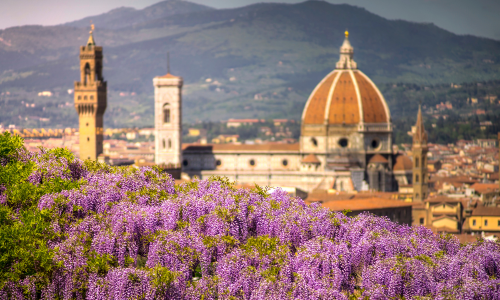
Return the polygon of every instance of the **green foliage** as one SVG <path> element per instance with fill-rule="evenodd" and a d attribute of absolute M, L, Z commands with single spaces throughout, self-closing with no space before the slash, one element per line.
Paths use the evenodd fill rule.
<path fill-rule="evenodd" d="M 160 294 L 165 292 L 171 285 L 179 276 L 180 275 L 176 272 L 171 271 L 167 268 L 157 265 L 149 271 L 151 276 L 153 279 L 153 286 L 158 290 Z"/>
<path fill-rule="evenodd" d="M 51 154 L 53 155 L 57 158 L 64 158 L 70 163 L 74 161 L 75 160 L 75 156 L 69 149 L 65 148 L 54 148 L 49 150 L 46 152 L 50 155 Z"/>
<path fill-rule="evenodd" d="M 3 134 L 0 134 L 0 158 L 11 158 L 17 155 L 18 151 L 24 147 L 23 143 L 23 139 L 18 136 L 14 135 L 12 135 L 8 132 L 4 132 Z"/>
<path fill-rule="evenodd" d="M 265 198 L 271 197 L 270 196 L 269 191 L 269 187 L 265 187 L 263 188 L 256 184 L 255 183 L 255 187 L 252 190 L 252 192 L 254 192 L 260 195 Z"/>
<path fill-rule="evenodd" d="M 110 269 L 110 268 L 118 266 L 118 262 L 116 258 L 116 257 L 106 254 L 100 255 L 95 252 L 91 252 L 88 258 L 87 262 L 89 270 L 100 275 L 106 275 Z M 126 262 L 130 263 L 127 259 Z"/>
<path fill-rule="evenodd" d="M 52 227 L 54 216 L 50 211 L 39 210 L 37 206 L 39 198 L 46 194 L 59 192 L 63 190 L 70 190 L 79 187 L 81 183 L 59 178 L 44 180 L 41 184 L 35 185 L 27 181 L 28 176 L 35 170 L 34 163 L 17 160 L 19 151 L 23 151 L 23 140 L 17 136 L 5 133 L 0 136 L 0 152 L 2 158 L 8 158 L 7 164 L 0 166 L 0 184 L 6 188 L 3 193 L 6 198 L 6 205 L 0 205 L 0 269 L 4 271 L 0 272 L 0 289 L 8 282 L 18 282 L 30 276 L 35 280 L 35 284 L 39 287 L 49 282 L 52 272 L 62 266 L 53 262 L 54 250 L 47 245 L 48 241 L 59 237 Z M 46 159 L 53 154 L 58 158 L 65 158 L 69 161 L 74 161 L 74 156 L 66 149 L 50 150 L 41 156 Z"/>
<path fill-rule="evenodd" d="M 16 282 L 30 276 L 34 276 L 39 284 L 46 283 L 50 280 L 51 273 L 59 266 L 53 262 L 54 251 L 47 245 L 46 241 L 56 236 L 50 226 L 50 215 L 46 212 L 34 209 L 22 211 L 18 216 L 6 207 L 2 207 L 0 215 L 2 219 L 0 230 L 0 269 L 3 270 L 0 274 L 0 288 L 8 281 Z M 14 216 L 20 218 L 14 220 Z"/>
<path fill-rule="evenodd" d="M 233 182 L 228 179 L 230 178 L 219 176 L 211 176 L 209 179 L 210 182 L 219 182 L 223 187 L 228 188 L 233 190 L 235 189 L 234 186 L 236 182 Z"/>
<path fill-rule="evenodd" d="M 267 236 L 250 237 L 247 241 L 241 248 L 249 254 L 253 253 L 257 253 L 261 257 L 271 255 L 275 253 L 284 253 L 288 251 L 288 247 L 283 246 L 278 238 L 272 238 L 266 235 Z"/>

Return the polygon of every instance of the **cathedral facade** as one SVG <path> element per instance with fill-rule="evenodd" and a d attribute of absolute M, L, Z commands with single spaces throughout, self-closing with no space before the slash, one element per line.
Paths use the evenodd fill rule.
<path fill-rule="evenodd" d="M 394 154 L 392 148 L 392 126 L 389 108 L 383 96 L 377 87 L 364 73 L 359 70 L 353 58 L 354 52 L 346 32 L 345 40 L 340 49 L 340 57 L 335 69 L 318 84 L 311 94 L 304 108 L 301 122 L 302 126 L 299 144 L 236 145 L 232 144 L 197 145 L 184 145 L 181 159 L 183 171 L 191 175 L 204 179 L 214 176 L 223 176 L 242 184 L 256 184 L 270 186 L 285 186 L 296 187 L 308 192 L 317 189 L 334 189 L 348 192 L 364 190 L 396 191 L 399 185 L 412 184 L 412 161 L 407 157 Z M 172 113 L 180 115 L 180 108 Z"/>

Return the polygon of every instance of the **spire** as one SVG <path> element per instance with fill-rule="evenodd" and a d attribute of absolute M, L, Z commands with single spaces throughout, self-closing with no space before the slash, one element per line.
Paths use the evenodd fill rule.
<path fill-rule="evenodd" d="M 338 69 L 357 69 L 357 64 L 353 59 L 354 50 L 350 43 L 349 38 L 349 33 L 346 29 L 345 34 L 345 39 L 340 49 L 340 58 L 336 65 L 337 70 Z"/>
<path fill-rule="evenodd" d="M 89 33 L 90 34 L 87 44 L 87 46 L 95 46 L 95 42 L 93 36 L 93 32 L 95 28 L 93 24 L 91 24 L 91 29 Z"/>
<path fill-rule="evenodd" d="M 170 74 L 170 54 L 171 53 L 167 52 L 167 74 Z"/>
<path fill-rule="evenodd" d="M 421 105 L 419 105 L 419 107 L 416 124 L 415 127 L 415 132 L 413 136 L 413 143 L 427 144 L 427 134 L 425 130 L 424 125 L 421 109 Z"/>

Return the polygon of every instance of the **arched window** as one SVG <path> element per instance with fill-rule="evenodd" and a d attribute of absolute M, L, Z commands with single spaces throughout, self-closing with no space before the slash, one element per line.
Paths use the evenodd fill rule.
<path fill-rule="evenodd" d="M 418 156 L 415 160 L 415 167 L 418 168 L 419 166 L 419 160 Z"/>
<path fill-rule="evenodd" d="M 90 82 L 90 66 L 88 63 L 85 65 L 84 72 L 84 83 L 85 85 Z"/>
<path fill-rule="evenodd" d="M 166 123 L 170 123 L 170 107 L 168 103 L 166 104 L 164 104 L 163 109 L 163 122 Z"/>
<path fill-rule="evenodd" d="M 162 142 L 163 149 L 167 148 L 166 147 L 165 139 L 163 139 Z"/>
<path fill-rule="evenodd" d="M 419 175 L 417 175 L 419 174 L 415 175 L 415 182 L 418 183 L 419 181 Z"/>
<path fill-rule="evenodd" d="M 172 142 L 170 138 L 168 141 L 168 148 L 171 149 L 172 147 Z"/>

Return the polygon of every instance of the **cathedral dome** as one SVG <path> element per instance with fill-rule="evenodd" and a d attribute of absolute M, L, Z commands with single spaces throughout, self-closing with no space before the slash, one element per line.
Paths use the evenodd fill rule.
<path fill-rule="evenodd" d="M 355 125 L 361 123 L 390 123 L 390 113 L 386 101 L 376 86 L 364 73 L 357 69 L 357 65 L 353 59 L 353 49 L 348 38 L 348 32 L 346 32 L 346 38 L 340 50 L 340 59 L 336 66 L 336 69 L 329 74 L 319 83 L 310 96 L 306 104 L 302 117 L 302 124 L 307 125 L 345 125 Z"/>

